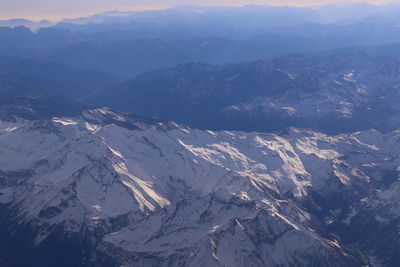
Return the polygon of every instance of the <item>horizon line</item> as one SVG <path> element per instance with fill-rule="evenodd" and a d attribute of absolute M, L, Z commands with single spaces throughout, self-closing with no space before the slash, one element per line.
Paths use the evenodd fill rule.
<path fill-rule="evenodd" d="M 324 3 L 316 1 L 312 3 L 294 4 L 233 4 L 205 5 L 183 5 L 165 6 L 131 7 L 118 7 L 114 9 L 106 9 L 97 11 L 87 12 L 83 12 L 78 14 L 70 15 L 55 15 L 54 17 L 46 15 L 20 16 L 14 16 L 0 17 L 0 21 L 21 20 L 27 20 L 31 22 L 38 23 L 42 21 L 48 21 L 51 23 L 57 23 L 61 22 L 65 20 L 71 20 L 75 19 L 92 17 L 92 16 L 110 13 L 114 12 L 125 13 L 135 13 L 155 11 L 159 11 L 183 7 L 235 7 L 239 8 L 255 6 L 276 7 L 282 7 L 307 8 L 337 5 L 340 6 L 344 6 L 352 4 L 366 4 L 378 6 L 380 5 L 397 4 L 394 2 L 389 2 L 382 0 L 373 0 L 369 1 L 367 0 L 365 1 L 359 1 L 336 3 Z"/>

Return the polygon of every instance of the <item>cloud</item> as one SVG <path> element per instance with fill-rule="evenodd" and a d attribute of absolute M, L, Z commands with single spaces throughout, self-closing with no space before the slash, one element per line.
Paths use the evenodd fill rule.
<path fill-rule="evenodd" d="M 336 3 L 348 3 L 350 0 L 0 0 L 0 19 L 16 17 L 22 17 L 34 19 L 48 18 L 53 19 L 59 19 L 63 17 L 74 17 L 112 10 L 129 10 L 156 9 L 165 8 L 178 5 L 244 5 L 248 4 L 269 5 L 306 5 Z M 361 1 L 364 2 L 382 3 L 390 1 L 384 0 L 373 0 L 369 1 Z"/>

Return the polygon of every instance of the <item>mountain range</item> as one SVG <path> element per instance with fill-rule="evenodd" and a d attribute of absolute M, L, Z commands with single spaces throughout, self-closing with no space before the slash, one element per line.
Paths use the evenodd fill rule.
<path fill-rule="evenodd" d="M 251 133 L 228 131 L 203 131 L 180 125 L 99 108 L 84 111 L 78 116 L 29 121 L 7 122 L 2 120 L 0 133 L 1 157 L 0 209 L 1 261 L 8 266 L 176 266 L 377 266 L 395 266 L 398 261 L 399 239 L 398 231 L 399 215 L 397 190 L 399 186 L 399 132 L 384 134 L 373 130 L 333 136 L 293 128 L 279 134 Z"/>
<path fill-rule="evenodd" d="M 308 8 L 257 6 L 235 7 L 177 7 L 164 10 L 157 10 L 142 12 L 109 12 L 84 18 L 65 20 L 53 26 L 43 27 L 35 31 L 25 27 L 27 22 L 23 19 L 19 27 L 0 27 L 0 56 L 29 58 L 36 61 L 63 64 L 75 69 L 86 70 L 95 70 L 107 72 L 122 79 L 128 79 L 135 75 L 163 67 L 172 67 L 176 65 L 196 62 L 222 64 L 273 58 L 288 53 L 312 53 L 358 46 L 389 46 L 400 42 L 399 33 L 398 5 L 387 5 L 379 6 L 362 4 L 340 6 L 327 6 Z"/>
<path fill-rule="evenodd" d="M 313 55 L 289 55 L 269 60 L 222 65 L 214 65 L 198 63 L 180 65 L 173 68 L 165 68 L 146 73 L 113 87 L 101 91 L 88 102 L 108 106 L 122 110 L 181 122 L 205 129 L 224 129 L 254 131 L 279 131 L 291 126 L 311 128 L 315 130 L 330 133 L 352 132 L 374 128 L 385 132 L 394 130 L 400 127 L 397 117 L 399 98 L 398 94 L 400 69 L 399 60 L 382 57 L 369 56 L 362 53 L 349 54 L 332 52 Z"/>
<path fill-rule="evenodd" d="M 77 267 L 152 266 L 307 267 L 311 266 L 398 267 L 400 262 L 400 118 L 399 4 L 373 5 L 360 3 L 306 7 L 247 6 L 243 7 L 178 7 L 140 12 L 113 11 L 59 22 L 16 20 L 0 21 L 0 267 Z"/>
<path fill-rule="evenodd" d="M 399 61 L 394 57 L 389 57 L 383 53 L 388 46 L 380 47 L 357 47 L 310 54 L 290 54 L 269 59 L 227 64 L 191 63 L 157 69 L 137 75 L 125 81 L 104 71 L 92 70 L 76 70 L 59 63 L 48 63 L 26 59 L 7 57 L 0 58 L 0 97 L 17 97 L 16 102 L 25 97 L 36 99 L 52 107 L 54 114 L 62 115 L 56 108 L 62 101 L 64 106 L 77 107 L 86 107 L 107 106 L 116 109 L 183 123 L 196 128 L 218 130 L 264 131 L 279 132 L 288 127 L 306 128 L 330 134 L 346 133 L 371 129 L 388 132 L 398 129 L 400 123 L 397 117 L 399 99 Z M 33 117 L 49 117 L 39 110 Z M 51 100 L 56 100 L 57 96 L 61 97 L 53 105 Z"/>

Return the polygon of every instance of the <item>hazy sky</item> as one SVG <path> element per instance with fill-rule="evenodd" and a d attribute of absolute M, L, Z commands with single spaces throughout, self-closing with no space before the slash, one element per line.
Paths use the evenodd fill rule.
<path fill-rule="evenodd" d="M 17 18 L 41 19 L 45 18 L 50 19 L 60 19 L 64 17 L 77 17 L 112 10 L 129 10 L 158 9 L 165 8 L 177 5 L 241 5 L 256 4 L 279 5 L 307 5 L 333 3 L 342 3 L 357 2 L 357 0 L 352 1 L 346 0 L 0 0 L 0 19 Z M 393 0 L 359 0 L 363 2 L 380 3 L 393 2 Z"/>

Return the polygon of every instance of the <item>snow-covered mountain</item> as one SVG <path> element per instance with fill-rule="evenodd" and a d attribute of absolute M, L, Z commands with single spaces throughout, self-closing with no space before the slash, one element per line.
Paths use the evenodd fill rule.
<path fill-rule="evenodd" d="M 120 113 L 104 108 L 83 111 L 80 116 L 27 121 L 0 121 L 0 265 L 15 266 L 276 266 L 397 266 L 400 235 L 398 231 L 400 213 L 398 206 L 400 136 L 398 132 L 387 134 L 371 131 L 332 136 L 304 130 L 290 129 L 278 135 L 274 134 L 222 131 L 218 132 L 198 130 L 177 124 Z"/>

